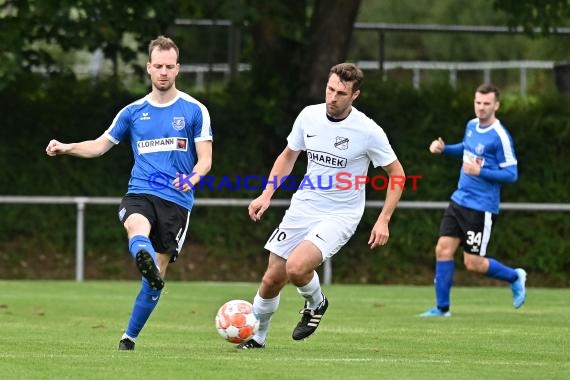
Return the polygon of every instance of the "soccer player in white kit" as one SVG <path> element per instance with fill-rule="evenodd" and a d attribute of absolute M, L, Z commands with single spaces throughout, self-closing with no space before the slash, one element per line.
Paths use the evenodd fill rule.
<path fill-rule="evenodd" d="M 254 311 L 260 320 L 259 331 L 248 341 L 235 346 L 239 349 L 264 348 L 271 317 L 278 307 L 281 289 L 289 282 L 296 286 L 305 303 L 301 311 L 302 317 L 292 334 L 293 340 L 301 340 L 311 335 L 317 328 L 328 306 L 328 299 L 322 294 L 318 273 L 314 270 L 341 249 L 354 233 L 361 218 L 365 207 L 365 189 L 362 178 L 367 175 L 370 162 L 376 167 L 381 166 L 390 177 L 383 208 L 371 232 L 368 244 L 373 248 L 386 244 L 390 235 L 388 225 L 402 194 L 405 173 L 384 132 L 374 121 L 351 105 L 359 95 L 363 72 L 352 63 L 342 63 L 331 67 L 326 88 L 326 103 L 306 107 L 299 114 L 287 139 L 287 146 L 277 158 L 270 173 L 268 184 L 260 196 L 251 202 L 248 209 L 250 219 L 258 222 L 269 205 L 272 196 L 283 180 L 290 174 L 301 151 L 306 151 L 308 160 L 307 171 L 294 195 L 281 223 L 270 236 L 265 246 L 269 253 L 268 265 L 253 303 Z"/>
<path fill-rule="evenodd" d="M 127 233 L 129 241 L 129 251 L 142 275 L 141 289 L 135 300 L 127 327 L 119 343 L 118 349 L 122 351 L 134 350 L 136 340 L 158 302 L 164 285 L 164 279 L 168 265 L 176 260 L 184 242 L 194 199 L 193 189 L 200 178 L 210 171 L 212 159 L 212 133 L 209 114 L 205 106 L 189 95 L 177 90 L 174 82 L 180 70 L 178 46 L 169 38 L 161 36 L 149 43 L 149 59 L 146 67 L 152 83 L 152 92 L 120 110 L 108 129 L 98 139 L 69 144 L 51 140 L 46 149 L 48 155 L 53 156 L 66 154 L 86 158 L 99 157 L 121 141 L 128 140 L 133 151 L 134 163 L 126 194 L 121 201 L 118 216 Z"/>

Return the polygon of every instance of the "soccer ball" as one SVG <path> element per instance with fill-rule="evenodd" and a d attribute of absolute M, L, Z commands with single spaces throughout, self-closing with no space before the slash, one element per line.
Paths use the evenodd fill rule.
<path fill-rule="evenodd" d="M 259 327 L 259 321 L 253 312 L 253 307 L 251 303 L 243 300 L 231 300 L 222 305 L 218 311 L 215 320 L 217 330 L 221 337 L 231 343 L 241 343 L 250 339 L 257 331 Z"/>

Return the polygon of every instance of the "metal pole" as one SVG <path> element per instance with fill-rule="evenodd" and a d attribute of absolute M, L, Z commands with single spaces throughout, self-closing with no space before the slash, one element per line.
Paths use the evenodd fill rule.
<path fill-rule="evenodd" d="M 378 60 L 379 65 L 379 69 L 382 76 L 384 75 L 384 71 L 385 51 L 385 36 L 383 31 L 380 31 L 379 34 L 379 62 Z"/>
<path fill-rule="evenodd" d="M 228 56 L 229 78 L 230 80 L 234 80 L 237 77 L 239 60 L 239 51 L 240 47 L 241 31 L 239 26 L 232 23 L 229 28 L 228 35 Z"/>
<path fill-rule="evenodd" d="M 196 71 L 196 89 L 200 90 L 200 91 L 204 90 L 205 85 L 204 84 L 205 81 L 204 76 L 204 71 L 200 69 Z"/>
<path fill-rule="evenodd" d="M 526 97 L 527 89 L 527 72 L 526 68 L 522 67 L 520 69 L 520 95 L 524 97 L 525 95 Z"/>
<path fill-rule="evenodd" d="M 420 75 L 420 70 L 419 68 L 415 68 L 414 70 L 413 68 L 413 85 L 414 89 L 419 89 L 420 87 L 420 80 L 421 82 Z"/>
<path fill-rule="evenodd" d="M 331 262 L 330 260 L 326 260 L 323 265 L 323 284 L 326 285 L 330 285 L 332 282 L 332 267 Z"/>
<path fill-rule="evenodd" d="M 483 83 L 491 83 L 491 71 L 488 67 L 487 69 L 484 69 L 484 74 Z"/>
<path fill-rule="evenodd" d="M 457 71 L 454 67 L 454 69 L 450 69 L 449 74 L 449 80 L 450 86 L 454 89 L 456 89 L 457 85 Z"/>
<path fill-rule="evenodd" d="M 76 199 L 77 205 L 77 213 L 76 236 L 76 281 L 81 283 L 84 279 L 84 223 L 85 205 L 86 199 L 82 198 Z"/>

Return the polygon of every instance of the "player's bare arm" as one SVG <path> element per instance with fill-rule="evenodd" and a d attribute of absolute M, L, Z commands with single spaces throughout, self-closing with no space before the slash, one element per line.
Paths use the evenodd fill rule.
<path fill-rule="evenodd" d="M 384 167 L 383 167 L 390 179 L 383 208 L 375 224 L 372 229 L 368 243 L 371 249 L 385 245 L 389 238 L 389 229 L 388 225 L 400 199 L 403 191 L 403 184 L 400 179 L 405 178 L 405 172 L 400 162 L 397 160 L 392 163 Z"/>
<path fill-rule="evenodd" d="M 94 140 L 88 140 L 77 143 L 70 143 L 68 144 L 62 143 L 57 140 L 51 140 L 46 147 L 46 152 L 49 156 L 64 155 L 70 155 L 85 158 L 89 158 L 98 157 L 104 154 L 111 149 L 115 145 L 103 135 L 100 136 L 100 137 Z"/>
<path fill-rule="evenodd" d="M 183 183 L 181 191 L 185 192 L 193 189 L 198 182 L 210 171 L 212 164 L 212 141 L 203 141 L 195 143 L 197 157 L 197 161 L 192 171 L 193 175 Z M 180 173 L 178 173 L 172 183 L 178 190 L 180 187 Z M 185 179 L 189 173 L 182 173 Z"/>
<path fill-rule="evenodd" d="M 254 221 L 258 221 L 269 206 L 271 198 L 281 182 L 282 178 L 290 174 L 301 151 L 294 151 L 287 146 L 277 158 L 269 175 L 268 180 L 273 182 L 275 184 L 270 184 L 268 183 L 262 194 L 251 202 L 248 208 L 249 217 Z"/>

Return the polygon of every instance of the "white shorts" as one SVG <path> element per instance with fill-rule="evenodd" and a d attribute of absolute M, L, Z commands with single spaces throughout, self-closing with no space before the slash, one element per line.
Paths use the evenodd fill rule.
<path fill-rule="evenodd" d="M 303 240 L 307 240 L 313 243 L 320 249 L 322 256 L 322 261 L 329 259 L 343 247 L 353 235 L 357 227 L 359 220 L 340 215 L 307 214 L 293 213 L 290 208 L 286 212 L 280 224 L 271 235 L 265 245 L 265 249 L 287 260 L 293 251 Z"/>

